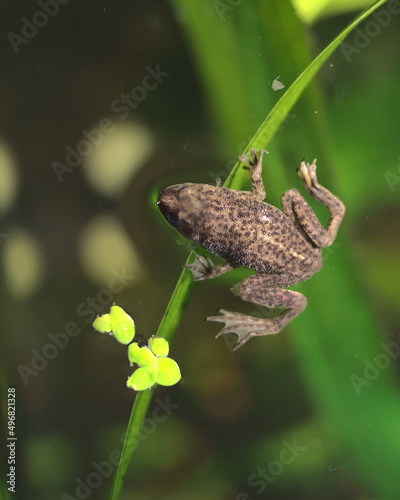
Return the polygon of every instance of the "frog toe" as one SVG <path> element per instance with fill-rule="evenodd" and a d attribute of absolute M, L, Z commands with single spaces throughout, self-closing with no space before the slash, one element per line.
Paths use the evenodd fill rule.
<path fill-rule="evenodd" d="M 314 187 L 315 188 L 320 186 L 317 181 L 316 168 L 317 168 L 316 164 L 316 160 L 315 158 L 311 166 L 308 162 L 306 163 L 304 159 L 298 169 L 298 174 L 301 178 L 307 190 L 309 190 Z"/>
<path fill-rule="evenodd" d="M 250 152 L 244 155 L 241 155 L 238 157 L 239 161 L 246 165 L 248 167 L 253 168 L 257 166 L 258 164 L 262 162 L 262 158 L 264 154 L 269 152 L 267 150 L 263 150 L 259 151 L 255 148 L 252 148 Z M 259 153 L 259 157 L 257 157 L 257 153 Z"/>
<path fill-rule="evenodd" d="M 212 261 L 207 257 L 202 256 L 194 252 L 195 256 L 195 259 L 192 264 L 188 264 L 184 266 L 191 270 L 193 277 L 194 281 L 199 281 L 205 279 L 210 275 L 214 265 Z"/>

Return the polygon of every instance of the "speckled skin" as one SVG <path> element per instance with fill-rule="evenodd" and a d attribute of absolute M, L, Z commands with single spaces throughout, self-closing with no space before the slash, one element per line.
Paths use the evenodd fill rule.
<path fill-rule="evenodd" d="M 285 192 L 282 197 L 282 211 L 264 202 L 265 192 L 261 178 L 263 150 L 257 158 L 257 152 L 252 150 L 252 162 L 240 157 L 251 169 L 252 191 L 239 191 L 202 184 L 182 184 L 169 187 L 161 192 L 157 203 L 166 220 L 183 234 L 214 254 L 227 259 L 221 266 L 213 266 L 209 259 L 197 255 L 194 264 L 187 266 L 192 270 L 195 280 L 214 278 L 240 265 L 259 272 L 238 284 L 237 291 L 243 300 L 274 308 L 287 308 L 284 312 L 274 318 L 262 319 L 222 310 L 223 315 L 206 318 L 212 321 L 224 322 L 226 326 L 218 335 L 233 331 L 239 338 L 237 349 L 253 336 L 277 333 L 307 306 L 307 300 L 302 294 L 280 288 L 306 280 L 322 267 L 321 247 L 328 246 L 333 242 L 345 210 L 342 202 L 317 183 L 315 159 L 312 165 L 302 162 L 299 172 L 307 191 L 330 210 L 330 219 L 326 229 L 319 222 L 311 208 L 295 188 Z"/>

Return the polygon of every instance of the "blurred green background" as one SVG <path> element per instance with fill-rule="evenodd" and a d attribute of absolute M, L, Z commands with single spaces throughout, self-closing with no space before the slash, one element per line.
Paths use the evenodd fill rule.
<path fill-rule="evenodd" d="M 90 321 L 117 301 L 135 320 L 138 332 L 148 337 L 155 333 L 191 245 L 167 226 L 153 203 L 159 189 L 177 182 L 224 182 L 237 157 L 282 94 L 314 57 L 349 23 L 363 3 L 226 0 L 125 1 L 20 3 L 6 7 L 0 21 L 2 30 L 0 91 L 1 333 L 2 438 L 6 436 L 6 387 L 17 388 L 17 494 L 11 499 L 108 498 L 115 452 L 120 449 L 135 394 L 124 386 L 130 371 L 124 348 L 108 337 L 94 333 Z M 245 275 L 240 269 L 216 280 L 197 284 L 171 347 L 171 356 L 178 361 L 184 378 L 177 387 L 157 389 L 121 498 L 148 499 L 369 499 L 398 498 L 400 448 L 399 357 L 400 352 L 399 303 L 400 201 L 399 81 L 400 5 L 392 0 L 359 27 L 333 55 L 284 122 L 270 145 L 263 167 L 268 201 L 280 207 L 280 194 L 293 187 L 303 189 L 295 170 L 302 158 L 318 158 L 319 181 L 343 200 L 348 210 L 334 245 L 324 251 L 324 268 L 309 281 L 296 287 L 308 297 L 308 309 L 278 336 L 254 339 L 232 355 L 233 338 L 214 340 L 219 326 L 202 321 L 218 308 L 263 314 L 231 295 L 230 287 Z M 7 450 L 2 439 L 1 462 L 4 499 Z M 323 223 L 327 220 L 326 210 L 310 202 Z M 286 88 L 272 89 L 277 78 Z"/>

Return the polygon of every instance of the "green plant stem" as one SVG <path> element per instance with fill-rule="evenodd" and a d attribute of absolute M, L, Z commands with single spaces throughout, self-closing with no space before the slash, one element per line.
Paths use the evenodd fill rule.
<path fill-rule="evenodd" d="M 350 32 L 380 6 L 384 4 L 387 0 L 378 0 L 365 10 L 338 35 L 311 63 L 297 78 L 274 107 L 257 131 L 246 147 L 244 153 L 249 152 L 252 147 L 260 149 L 266 147 L 304 90 L 324 63 Z M 148 409 L 155 388 L 136 395 L 118 467 L 114 477 L 109 500 L 117 500 L 123 484 L 123 480 L 135 449 L 135 443 Z M 171 341 L 181 318 L 191 292 L 192 284 L 191 273 L 186 267 L 182 272 L 164 314 L 157 331 L 157 336 L 161 336 Z M 190 25 L 192 21 L 199 28 L 202 7 L 198 3 L 198 10 L 194 9 L 192 0 L 174 0 L 172 4 L 183 9 Z M 239 168 L 239 161 L 233 169 L 224 185 L 231 188 L 237 188 L 243 183 L 243 170 Z M 207 51 L 218 52 L 216 46 L 211 43 L 211 36 L 212 30 L 208 29 L 204 37 L 207 41 Z M 196 39 L 197 46 L 201 45 L 201 36 L 197 34 Z M 187 263 L 193 260 L 193 252 L 190 252 Z M 203 57 L 201 65 L 206 66 L 208 62 Z M 235 103 L 231 101 L 232 108 Z"/>
<path fill-rule="evenodd" d="M 150 404 L 155 387 L 145 391 L 138 392 L 135 398 L 128 425 L 118 466 L 113 478 L 113 481 L 109 497 L 110 500 L 117 500 L 123 485 L 124 479 L 130 463 L 133 452 L 134 452 L 138 442 L 138 436 Z"/>
<path fill-rule="evenodd" d="M 124 478 L 128 469 L 131 459 L 136 447 L 138 436 L 149 407 L 156 385 L 153 388 L 137 393 L 131 413 L 117 469 L 114 475 L 109 500 L 117 500 L 123 485 Z M 191 273 L 186 267 L 181 274 L 166 309 L 157 331 L 156 336 L 163 337 L 170 342 L 176 330 L 190 296 L 190 294 L 193 284 Z M 187 263 L 191 262 L 194 258 L 192 251 L 188 258 Z"/>

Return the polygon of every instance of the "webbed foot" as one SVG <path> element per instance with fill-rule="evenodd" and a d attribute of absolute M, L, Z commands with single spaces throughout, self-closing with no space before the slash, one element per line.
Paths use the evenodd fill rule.
<path fill-rule="evenodd" d="M 286 308 L 286 310 L 276 316 L 268 318 L 260 318 L 239 313 L 228 311 L 221 309 L 222 316 L 212 316 L 207 318 L 208 321 L 225 322 L 225 326 L 216 337 L 232 331 L 238 336 L 238 342 L 234 349 L 239 348 L 251 338 L 255 336 L 260 336 L 278 333 L 295 317 L 306 308 L 307 301 L 305 297 L 298 292 L 285 289 L 271 288 L 267 288 L 271 283 L 271 279 L 274 275 L 257 274 L 249 277 L 239 284 L 238 291 L 241 298 L 246 301 L 255 303 L 270 308 Z M 290 282 L 289 275 L 284 281 Z"/>
<path fill-rule="evenodd" d="M 207 318 L 207 321 L 223 322 L 226 326 L 216 335 L 216 339 L 220 336 L 230 332 L 235 333 L 238 337 L 238 341 L 233 350 L 237 349 L 246 343 L 250 338 L 271 333 L 276 333 L 276 329 L 273 329 L 273 319 L 269 320 L 255 317 L 244 314 L 229 311 L 222 309 L 220 310 L 222 316 L 212 316 Z M 268 322 L 271 322 L 271 331 L 269 331 Z"/>

